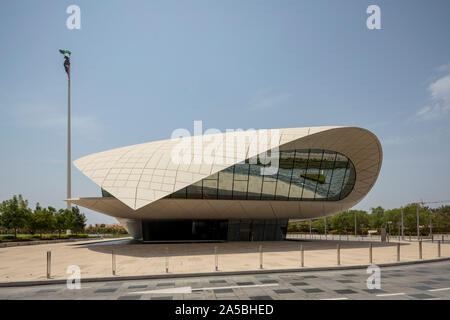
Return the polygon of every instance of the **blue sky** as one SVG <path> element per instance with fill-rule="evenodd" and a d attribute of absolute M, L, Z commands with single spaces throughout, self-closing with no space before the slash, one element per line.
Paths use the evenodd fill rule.
<path fill-rule="evenodd" d="M 166 1 L 42 1 L 2 0 L 0 14 L 0 201 L 20 193 L 34 206 L 36 200 L 46 206 L 64 207 L 65 190 L 66 122 L 66 78 L 58 48 L 70 49 L 72 53 L 72 112 L 73 120 L 72 159 L 116 147 L 168 138 L 177 127 L 193 130 L 193 120 L 202 120 L 204 128 L 233 129 L 298 127 L 321 125 L 352 125 L 367 128 L 379 137 L 383 146 L 384 158 L 380 177 L 372 190 L 356 208 L 365 209 L 379 205 L 390 208 L 418 200 L 450 200 L 450 82 L 449 1 L 378 1 L 351 0 L 345 1 L 260 1 L 256 0 Z M 72 196 L 98 196 L 101 190 L 73 167 Z M 66 7 L 76 3 L 81 9 L 81 30 L 66 29 Z M 381 7 L 381 30 L 368 30 L 366 9 L 371 3 Z M 112 222 L 116 220 L 85 209 L 89 223 Z"/>

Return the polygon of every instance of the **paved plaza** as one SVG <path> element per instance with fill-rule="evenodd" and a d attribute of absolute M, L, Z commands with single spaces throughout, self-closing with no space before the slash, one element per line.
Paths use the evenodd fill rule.
<path fill-rule="evenodd" d="M 69 290 L 65 284 L 24 287 L 16 287 L 0 288 L 0 299 L 96 299 L 119 300 L 201 300 L 205 299 L 220 300 L 236 299 L 243 300 L 301 299 L 313 300 L 324 299 L 339 300 L 362 299 L 391 300 L 406 300 L 410 299 L 425 300 L 450 299 L 450 261 L 428 263 L 390 267 L 381 268 L 381 289 L 368 289 L 366 283 L 368 276 L 365 269 L 329 271 L 255 274 L 248 275 L 228 276 L 187 277 L 182 278 L 170 279 L 81 283 L 81 290 Z"/>
<path fill-rule="evenodd" d="M 67 279 L 67 267 L 75 265 L 81 268 L 81 278 L 112 277 L 112 251 L 115 255 L 116 276 L 155 275 L 165 275 L 167 266 L 169 274 L 215 273 L 216 257 L 214 253 L 217 248 L 218 272 L 260 270 L 260 257 L 259 249 L 262 245 L 262 261 L 264 270 L 291 269 L 300 267 L 300 244 L 304 249 L 304 267 L 328 267 L 337 265 L 337 245 L 340 244 L 340 266 L 368 265 L 369 261 L 369 241 L 310 240 L 304 239 L 295 241 L 259 242 L 190 243 L 154 244 L 145 244 L 129 242 L 105 242 L 101 245 L 90 242 L 64 243 L 4 248 L 0 248 L 0 282 L 27 281 L 42 280 L 46 279 L 46 253 L 51 250 L 51 279 Z M 392 263 L 397 262 L 397 243 L 392 241 L 388 243 L 373 242 L 373 264 Z M 400 245 L 400 258 L 402 262 L 419 260 L 419 242 L 402 241 Z M 423 242 L 422 259 L 433 259 L 438 257 L 438 243 Z M 441 246 L 441 257 L 450 257 L 450 245 L 444 242 Z"/>

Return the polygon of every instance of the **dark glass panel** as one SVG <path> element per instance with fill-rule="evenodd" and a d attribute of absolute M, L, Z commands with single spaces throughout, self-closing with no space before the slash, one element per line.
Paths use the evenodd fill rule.
<path fill-rule="evenodd" d="M 302 195 L 302 199 L 307 201 L 314 200 L 315 196 L 315 192 L 318 182 L 321 178 L 320 173 L 320 167 L 322 159 L 323 154 L 322 150 L 311 149 L 309 155 L 306 172 L 301 175 L 304 179 L 303 191 Z"/>
<path fill-rule="evenodd" d="M 297 200 L 297 201 L 301 200 L 305 179 L 302 175 L 306 173 L 307 166 L 309 154 L 309 150 L 297 150 L 295 153 L 295 158 L 294 165 L 292 173 L 291 180 L 289 195 L 289 200 Z"/>
<path fill-rule="evenodd" d="M 261 165 L 251 164 L 250 166 L 249 179 L 248 190 L 248 194 L 247 199 L 250 200 L 259 200 L 261 197 L 262 186 L 263 176 L 262 176 L 260 171 L 262 167 Z"/>
<path fill-rule="evenodd" d="M 250 165 L 243 162 L 241 163 L 239 163 L 234 166 L 234 180 L 237 181 L 247 181 L 248 179 L 249 169 Z"/>
<path fill-rule="evenodd" d="M 217 199 L 218 195 L 217 187 L 218 183 L 217 180 L 203 180 L 203 198 L 208 199 Z"/>
<path fill-rule="evenodd" d="M 356 176 L 355 170 L 353 165 L 350 161 L 347 169 L 346 178 L 344 181 L 344 185 L 342 190 L 341 192 L 340 199 L 343 199 L 348 196 L 353 189 L 355 184 Z"/>
<path fill-rule="evenodd" d="M 234 166 L 227 168 L 219 172 L 219 179 L 218 194 L 218 198 L 221 199 L 232 199 L 233 178 L 233 174 Z"/>
<path fill-rule="evenodd" d="M 247 186 L 248 182 L 246 181 L 234 181 L 233 192 L 233 199 L 238 200 L 245 200 L 247 196 Z"/>
<path fill-rule="evenodd" d="M 102 188 L 101 189 L 102 197 L 113 197 L 111 198 L 115 197 L 112 195 L 107 191 Z"/>
<path fill-rule="evenodd" d="M 344 156 L 338 153 L 336 156 L 335 166 L 333 170 L 332 180 L 331 181 L 327 198 L 334 201 L 339 200 L 340 194 L 343 184 L 347 166 L 349 160 Z"/>
<path fill-rule="evenodd" d="M 261 200 L 274 200 L 275 194 L 275 192 L 276 182 L 269 181 L 265 181 L 265 177 L 264 177 L 262 193 L 261 198 Z"/>
<path fill-rule="evenodd" d="M 202 197 L 202 180 L 199 181 L 187 187 L 187 198 L 190 199 L 201 199 Z"/>
<path fill-rule="evenodd" d="M 293 167 L 295 158 L 295 151 L 281 151 L 280 154 L 280 163 L 277 180 L 276 189 L 276 195 L 275 200 L 288 200 Z"/>
<path fill-rule="evenodd" d="M 186 199 L 187 195 L 187 188 L 182 188 L 184 189 L 181 189 L 170 195 L 171 198 L 177 198 Z"/>
<path fill-rule="evenodd" d="M 206 180 L 218 180 L 218 176 L 219 174 L 218 172 L 205 178 L 203 179 Z"/>

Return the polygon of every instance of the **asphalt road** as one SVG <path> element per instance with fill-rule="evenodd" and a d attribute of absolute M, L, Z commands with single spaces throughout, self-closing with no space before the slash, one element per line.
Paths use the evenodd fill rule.
<path fill-rule="evenodd" d="M 450 299 L 450 261 L 381 268 L 381 289 L 367 289 L 367 278 L 371 275 L 366 273 L 366 269 L 330 271 L 263 274 L 228 276 L 190 277 L 169 279 L 99 282 L 81 283 L 81 289 L 68 289 L 66 284 L 23 287 L 16 287 L 0 288 L 0 299 L 75 299 L 140 300 L 159 299 L 187 300 L 210 299 L 214 300 L 231 299 L 245 300 L 290 299 L 333 299 L 337 300 L 358 299 L 394 299 L 398 300 L 409 299 Z"/>

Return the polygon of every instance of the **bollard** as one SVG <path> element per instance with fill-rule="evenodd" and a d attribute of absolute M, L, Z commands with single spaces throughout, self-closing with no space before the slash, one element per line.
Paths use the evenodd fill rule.
<path fill-rule="evenodd" d="M 432 244 L 434 241 L 434 235 L 431 236 Z"/>
<path fill-rule="evenodd" d="M 260 245 L 259 248 L 259 268 L 262 269 L 262 263 L 263 265 L 262 260 L 262 245 Z"/>
<path fill-rule="evenodd" d="M 442 241 L 438 240 L 438 257 L 441 257 L 441 242 Z"/>
<path fill-rule="evenodd" d="M 215 259 L 215 271 L 218 271 L 218 257 L 217 250 L 217 246 L 214 247 Z"/>
<path fill-rule="evenodd" d="M 369 245 L 369 262 L 372 266 L 373 262 L 372 249 L 372 247 L 373 246 L 371 242 Z"/>
<path fill-rule="evenodd" d="M 301 258 L 301 267 L 304 267 L 304 248 L 303 243 L 301 246 L 300 244 Z"/>
<path fill-rule="evenodd" d="M 115 276 L 116 274 L 116 259 L 115 255 L 114 250 L 111 251 L 112 255 L 112 275 Z"/>
<path fill-rule="evenodd" d="M 422 260 L 422 242 L 420 239 L 419 244 L 419 259 Z"/>
<path fill-rule="evenodd" d="M 50 279 L 51 277 L 51 251 L 47 251 L 47 279 Z"/>
<path fill-rule="evenodd" d="M 442 235 L 442 242 L 444 245 L 444 235 Z"/>
<path fill-rule="evenodd" d="M 170 272 L 169 271 L 169 249 L 167 246 L 166 250 L 165 265 L 166 273 Z"/>
<path fill-rule="evenodd" d="M 400 262 L 400 243 L 397 243 L 397 262 Z"/>
<path fill-rule="evenodd" d="M 340 263 L 340 244 L 337 244 L 337 264 L 339 267 Z"/>

